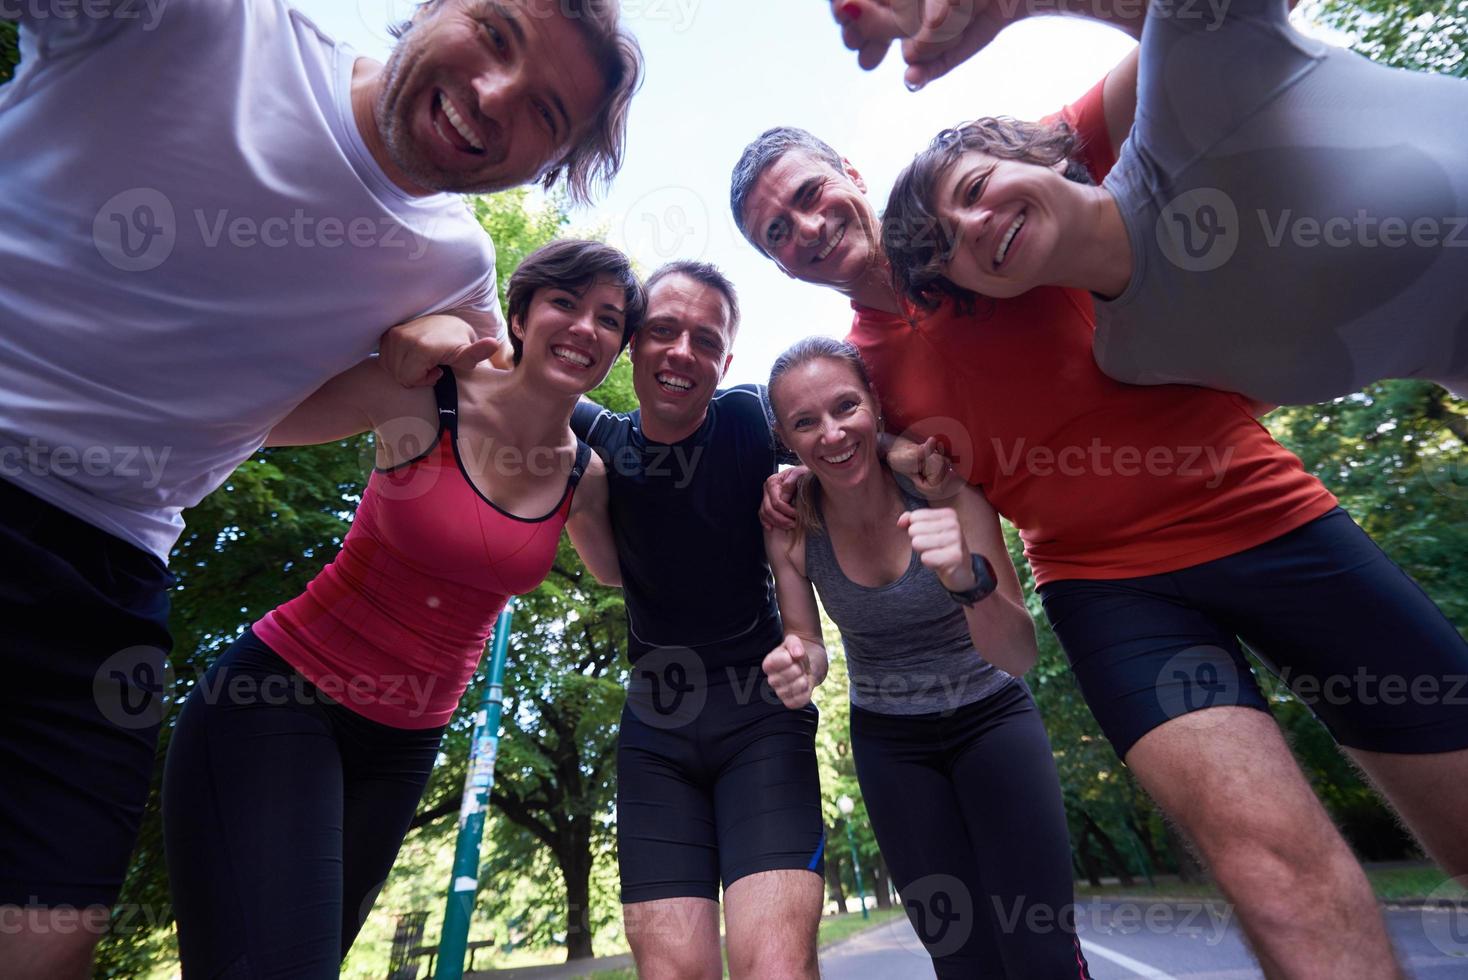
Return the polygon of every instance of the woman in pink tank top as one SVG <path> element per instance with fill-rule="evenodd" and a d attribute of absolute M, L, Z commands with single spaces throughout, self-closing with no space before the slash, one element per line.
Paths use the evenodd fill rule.
<path fill-rule="evenodd" d="M 371 430 L 376 436 L 377 462 L 340 552 L 298 596 L 267 614 L 227 650 L 188 696 L 170 745 L 163 794 L 165 838 L 185 977 L 334 977 L 397 855 L 438 752 L 442 732 L 458 706 L 507 597 L 534 590 L 550 570 L 563 526 L 597 577 L 615 577 L 604 466 L 567 424 L 578 399 L 601 383 L 642 319 L 646 297 L 625 255 L 601 243 L 561 240 L 526 257 L 509 281 L 506 302 L 514 367 L 442 368 L 433 387 L 403 388 L 371 358 L 328 382 L 271 431 L 269 445 L 331 442 Z"/>

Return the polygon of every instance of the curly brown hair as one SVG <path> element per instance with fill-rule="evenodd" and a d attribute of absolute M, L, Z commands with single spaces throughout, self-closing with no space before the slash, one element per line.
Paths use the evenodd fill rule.
<path fill-rule="evenodd" d="M 962 313 L 974 312 L 979 295 L 953 283 L 943 274 L 956 242 L 952 228 L 937 211 L 936 193 L 939 181 L 968 152 L 977 151 L 999 158 L 1048 167 L 1064 164 L 1063 176 L 1080 183 L 1094 183 L 1079 155 L 1080 141 L 1075 131 L 1062 121 L 1052 124 L 1021 121 L 1006 117 L 985 117 L 939 133 L 899 176 L 894 184 L 882 220 L 882 243 L 891 265 L 895 288 L 921 309 L 934 310 L 946 300 L 954 301 Z"/>

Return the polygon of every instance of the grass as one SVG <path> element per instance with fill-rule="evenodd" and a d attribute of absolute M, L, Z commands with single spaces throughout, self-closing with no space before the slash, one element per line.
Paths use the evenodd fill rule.
<path fill-rule="evenodd" d="M 1449 877 L 1431 864 L 1369 868 L 1365 870 L 1377 899 L 1384 901 L 1399 901 L 1428 897 L 1462 899 L 1468 898 L 1468 891 L 1458 884 L 1450 883 Z M 1083 898 L 1104 898 L 1114 895 L 1160 899 L 1223 899 L 1221 892 L 1211 883 L 1185 884 L 1165 876 L 1153 887 L 1140 882 L 1132 886 L 1106 885 L 1098 889 L 1083 883 L 1077 883 L 1076 894 Z"/>
<path fill-rule="evenodd" d="M 902 915 L 902 909 L 896 905 L 888 909 L 869 908 L 868 912 L 869 918 L 864 920 L 860 913 L 850 913 L 838 916 L 824 916 L 820 923 L 818 945 L 823 948 L 838 942 L 868 928 L 882 924 Z"/>

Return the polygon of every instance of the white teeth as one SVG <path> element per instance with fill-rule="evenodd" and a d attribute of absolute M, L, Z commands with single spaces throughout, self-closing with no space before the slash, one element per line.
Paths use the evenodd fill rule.
<path fill-rule="evenodd" d="M 854 446 L 842 455 L 834 457 L 823 457 L 827 462 L 835 464 L 843 463 L 854 456 L 855 450 Z"/>
<path fill-rule="evenodd" d="M 556 346 L 552 348 L 552 353 L 559 358 L 584 367 L 589 366 L 592 362 L 590 358 L 583 354 L 563 347 Z"/>
<path fill-rule="evenodd" d="M 1016 218 L 1007 231 L 996 250 L 993 260 L 995 267 L 1002 263 L 1013 240 L 1025 221 L 1025 215 L 1022 211 Z"/>
<path fill-rule="evenodd" d="M 439 93 L 440 104 L 448 120 L 461 137 L 476 150 L 483 151 L 484 147 L 465 123 L 459 115 L 452 104 L 443 93 Z"/>
<path fill-rule="evenodd" d="M 655 377 L 661 384 L 681 390 L 688 390 L 693 386 L 691 381 L 687 379 L 672 375 L 664 374 L 660 374 Z"/>
<path fill-rule="evenodd" d="M 846 232 L 846 226 L 843 225 L 826 247 L 819 252 L 816 260 L 821 261 L 828 257 L 831 253 L 842 241 Z"/>

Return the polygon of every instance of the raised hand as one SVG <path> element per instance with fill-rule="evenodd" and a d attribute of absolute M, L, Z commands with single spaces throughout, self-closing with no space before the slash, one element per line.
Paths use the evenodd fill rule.
<path fill-rule="evenodd" d="M 965 540 L 957 512 L 951 508 L 921 508 L 901 514 L 898 520 L 898 526 L 907 530 L 914 550 L 922 564 L 933 571 L 946 589 L 955 592 L 965 592 L 977 585 L 972 562 L 972 554 Z"/>
<path fill-rule="evenodd" d="M 886 450 L 886 462 L 890 469 L 908 478 L 918 492 L 927 500 L 949 500 L 963 487 L 963 480 L 954 469 L 936 437 L 930 437 L 920 444 L 901 436 L 893 437 Z"/>
<path fill-rule="evenodd" d="M 480 338 L 468 323 L 456 316 L 445 314 L 434 314 L 400 324 L 385 333 L 380 342 L 378 363 L 403 387 L 427 386 L 436 382 L 442 373 L 440 364 L 465 370 L 492 357 L 500 348 L 500 342 L 492 338 Z"/>
<path fill-rule="evenodd" d="M 786 707 L 793 709 L 802 707 L 810 702 L 813 686 L 811 662 L 803 641 L 796 635 L 787 634 L 781 644 L 772 650 L 763 660 L 762 667 L 771 687 Z"/>
<path fill-rule="evenodd" d="M 893 41 L 901 41 L 902 55 L 908 64 L 904 82 L 915 90 L 940 77 L 987 45 L 1005 26 L 1027 15 L 1021 0 L 831 0 L 832 12 L 842 29 L 843 42 L 858 53 L 859 66 L 869 71 L 879 65 Z"/>

